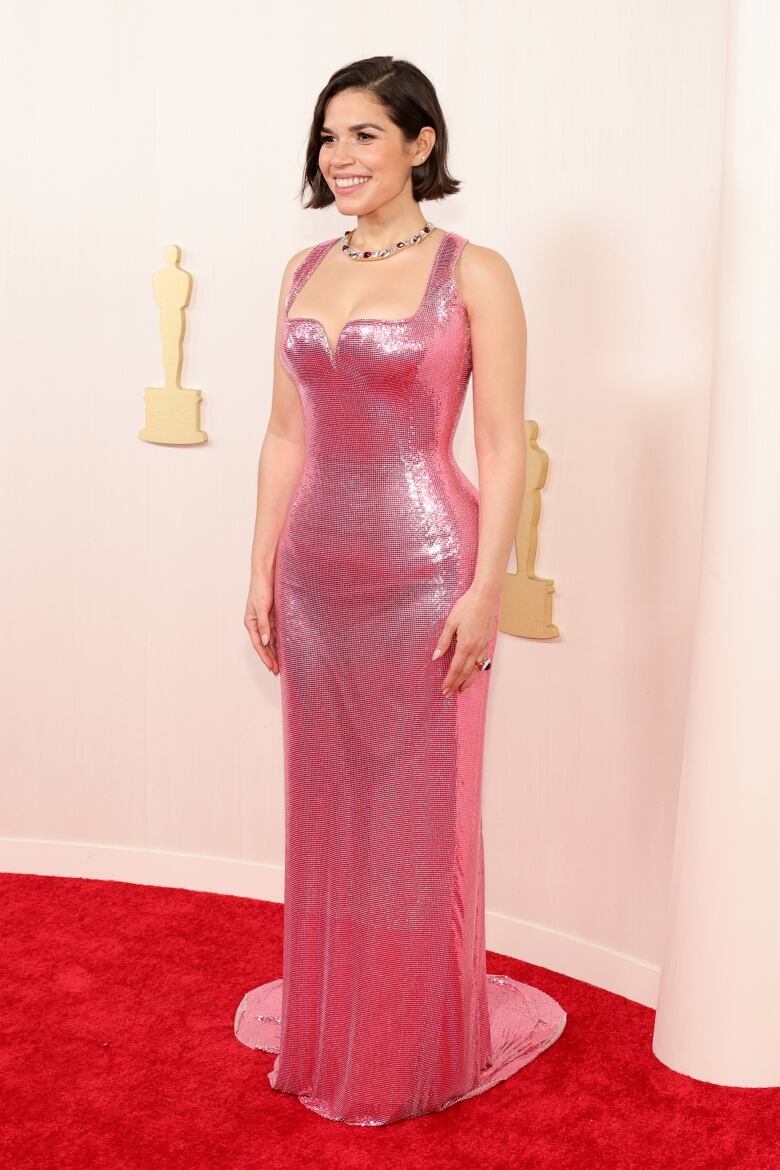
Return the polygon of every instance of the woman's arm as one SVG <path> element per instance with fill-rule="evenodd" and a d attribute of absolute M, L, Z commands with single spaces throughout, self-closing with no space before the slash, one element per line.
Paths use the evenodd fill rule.
<path fill-rule="evenodd" d="M 436 648 L 444 652 L 457 630 L 457 648 L 442 687 L 444 693 L 473 684 L 479 672 L 473 669 L 474 661 L 486 651 L 493 633 L 494 617 L 522 509 L 526 467 L 524 400 L 526 361 L 526 324 L 522 301 L 510 266 L 500 253 L 470 243 L 463 248 L 455 277 L 469 316 L 472 351 L 472 382 L 476 449 L 479 473 L 480 513 L 478 554 L 472 584 L 453 607 Z"/>
<path fill-rule="evenodd" d="M 304 457 L 304 424 L 300 398 L 296 385 L 281 363 L 280 350 L 285 303 L 293 273 L 310 249 L 306 248 L 292 256 L 284 271 L 278 299 L 274 349 L 274 372 L 271 409 L 258 463 L 256 516 L 251 552 L 250 586 L 244 622 L 256 651 L 268 668 L 276 675 L 279 671 L 273 615 L 273 581 L 277 547 L 291 501 L 302 469 Z"/>
<path fill-rule="evenodd" d="M 470 256 L 468 246 L 463 251 L 463 281 L 472 334 L 474 427 L 479 476 L 480 506 L 479 550 L 473 585 L 492 596 L 495 603 L 502 590 L 508 560 L 516 535 L 522 507 L 526 466 L 526 442 L 524 412 L 527 330 L 522 302 L 511 267 L 499 253 L 489 248 L 475 248 Z"/>

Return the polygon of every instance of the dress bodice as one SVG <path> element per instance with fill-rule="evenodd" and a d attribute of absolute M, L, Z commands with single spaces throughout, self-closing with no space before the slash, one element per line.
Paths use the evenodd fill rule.
<path fill-rule="evenodd" d="M 282 364 L 298 386 L 305 418 L 307 450 L 310 457 L 363 456 L 370 458 L 397 455 L 399 445 L 411 445 L 418 451 L 434 449 L 447 452 L 460 414 L 471 369 L 470 321 L 454 277 L 455 262 L 467 240 L 455 232 L 446 232 L 438 245 L 421 302 L 413 315 L 398 319 L 359 317 L 345 323 L 333 348 L 322 323 L 315 317 L 290 317 L 287 310 L 312 272 L 341 237 L 330 238 L 315 246 L 295 270 L 285 302 L 281 350 Z"/>

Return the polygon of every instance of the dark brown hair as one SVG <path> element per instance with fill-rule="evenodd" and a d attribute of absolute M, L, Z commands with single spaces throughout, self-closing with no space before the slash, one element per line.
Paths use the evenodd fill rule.
<path fill-rule="evenodd" d="M 318 96 L 309 133 L 303 179 L 300 191 L 301 200 L 305 196 L 307 187 L 311 188 L 311 197 L 303 207 L 317 209 L 329 206 L 336 200 L 319 167 L 320 138 L 327 104 L 335 94 L 348 89 L 366 90 L 382 104 L 392 122 L 399 127 L 407 143 L 415 141 L 423 126 L 432 126 L 436 132 L 436 141 L 425 162 L 412 168 L 413 195 L 416 201 L 441 199 L 458 191 L 461 183 L 449 174 L 446 163 L 448 142 L 445 120 L 433 85 L 421 71 L 408 61 L 387 56 L 376 56 L 348 64 L 334 73 Z"/>

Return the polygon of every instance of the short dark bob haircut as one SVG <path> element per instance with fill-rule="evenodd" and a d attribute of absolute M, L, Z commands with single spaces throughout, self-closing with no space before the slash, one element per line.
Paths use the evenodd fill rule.
<path fill-rule="evenodd" d="M 333 74 L 317 98 L 307 145 L 303 180 L 300 191 L 301 200 L 305 196 L 307 187 L 311 187 L 311 197 L 304 208 L 320 209 L 335 203 L 335 197 L 326 182 L 319 167 L 320 138 L 327 104 L 334 95 L 348 89 L 365 90 L 381 103 L 393 123 L 398 126 L 407 142 L 414 142 L 424 126 L 431 126 L 436 131 L 436 142 L 425 162 L 413 168 L 412 178 L 414 200 L 439 200 L 458 191 L 461 182 L 452 177 L 447 170 L 448 135 L 444 118 L 433 84 L 421 71 L 408 61 L 387 56 L 376 56 L 348 64 Z"/>

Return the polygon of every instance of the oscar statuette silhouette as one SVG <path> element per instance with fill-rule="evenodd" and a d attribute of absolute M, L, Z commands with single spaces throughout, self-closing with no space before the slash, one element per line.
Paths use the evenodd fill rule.
<path fill-rule="evenodd" d="M 200 429 L 200 415 L 201 391 L 183 388 L 180 383 L 183 360 L 183 342 L 185 330 L 185 308 L 189 302 L 192 288 L 192 276 L 177 265 L 182 253 L 177 245 L 168 245 L 163 250 L 164 266 L 153 274 L 153 288 L 155 300 L 160 309 L 160 330 L 164 376 L 164 385 L 160 387 L 147 387 L 144 392 L 146 426 L 138 432 L 138 437 L 148 442 L 176 445 L 200 444 L 207 441 L 208 435 Z"/>

